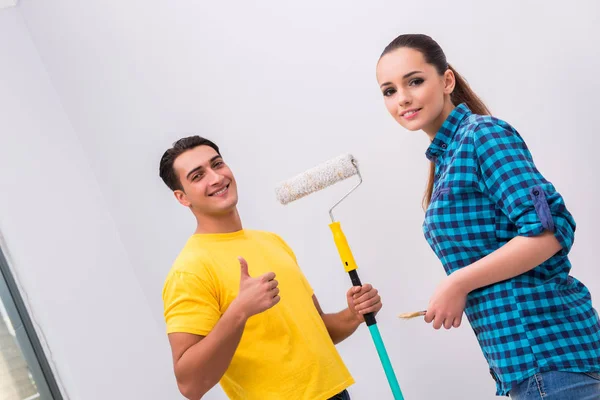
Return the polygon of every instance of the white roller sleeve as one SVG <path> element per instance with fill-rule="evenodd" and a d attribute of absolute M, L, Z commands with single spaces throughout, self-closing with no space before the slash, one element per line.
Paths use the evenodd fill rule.
<path fill-rule="evenodd" d="M 284 205 L 312 193 L 323 189 L 334 184 L 339 181 L 346 179 L 358 173 L 358 171 L 353 162 L 357 162 L 351 154 L 344 154 L 314 167 L 294 177 L 280 183 L 276 188 L 276 195 L 279 202 Z"/>

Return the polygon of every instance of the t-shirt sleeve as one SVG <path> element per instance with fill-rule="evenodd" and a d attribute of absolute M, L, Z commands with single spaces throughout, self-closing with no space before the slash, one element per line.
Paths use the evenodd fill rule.
<path fill-rule="evenodd" d="M 289 245 L 285 241 L 285 240 L 275 233 L 271 233 L 277 242 L 293 259 L 295 263 L 299 270 L 299 274 L 301 278 L 303 284 L 307 290 L 311 295 L 315 293 L 313 289 L 300 267 L 295 254 Z"/>
<path fill-rule="evenodd" d="M 512 129 L 495 124 L 480 124 L 476 130 L 474 140 L 476 159 L 484 187 L 490 197 L 518 229 L 518 234 L 522 236 L 536 236 L 547 230 L 553 232 L 562 246 L 561 255 L 568 254 L 573 243 L 576 226 L 574 219 L 567 209 L 562 196 L 558 193 L 553 184 L 546 180 L 538 170 L 525 143 L 519 134 Z"/>
<path fill-rule="evenodd" d="M 179 271 L 172 271 L 167 278 L 163 290 L 164 316 L 167 328 L 167 333 L 181 332 L 205 336 L 214 328 L 221 315 L 217 293 L 213 279 L 208 272 L 200 270 L 199 274 Z"/>

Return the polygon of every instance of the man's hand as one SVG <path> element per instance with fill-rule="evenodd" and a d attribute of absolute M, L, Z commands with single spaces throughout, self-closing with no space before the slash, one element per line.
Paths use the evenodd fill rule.
<path fill-rule="evenodd" d="M 377 289 L 373 288 L 369 283 L 362 286 L 355 286 L 349 289 L 347 293 L 347 301 L 349 310 L 353 313 L 359 322 L 364 322 L 364 314 L 372 312 L 376 314 L 382 307 L 381 297 L 378 293 Z"/>
<path fill-rule="evenodd" d="M 254 315 L 262 312 L 272 307 L 280 301 L 278 283 L 275 279 L 275 273 L 271 272 L 262 275 L 256 278 L 252 278 L 249 274 L 248 269 L 248 264 L 244 258 L 238 257 L 241 269 L 239 294 L 233 301 L 231 305 L 238 308 L 248 318 Z"/>

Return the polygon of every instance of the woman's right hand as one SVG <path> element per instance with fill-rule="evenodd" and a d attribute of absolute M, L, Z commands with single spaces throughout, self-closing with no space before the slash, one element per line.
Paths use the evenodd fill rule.
<path fill-rule="evenodd" d="M 468 292 L 464 289 L 455 278 L 451 275 L 443 280 L 434 293 L 430 300 L 425 317 L 425 322 L 430 323 L 433 321 L 433 328 L 440 329 L 443 325 L 446 329 L 457 328 L 460 326 L 466 302 Z"/>

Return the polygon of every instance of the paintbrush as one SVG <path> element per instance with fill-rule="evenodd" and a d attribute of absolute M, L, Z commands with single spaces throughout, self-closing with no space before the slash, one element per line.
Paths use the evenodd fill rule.
<path fill-rule="evenodd" d="M 416 311 L 418 312 L 413 312 L 405 313 L 398 315 L 399 318 L 404 319 L 411 319 L 417 317 L 426 315 L 426 311 Z"/>

